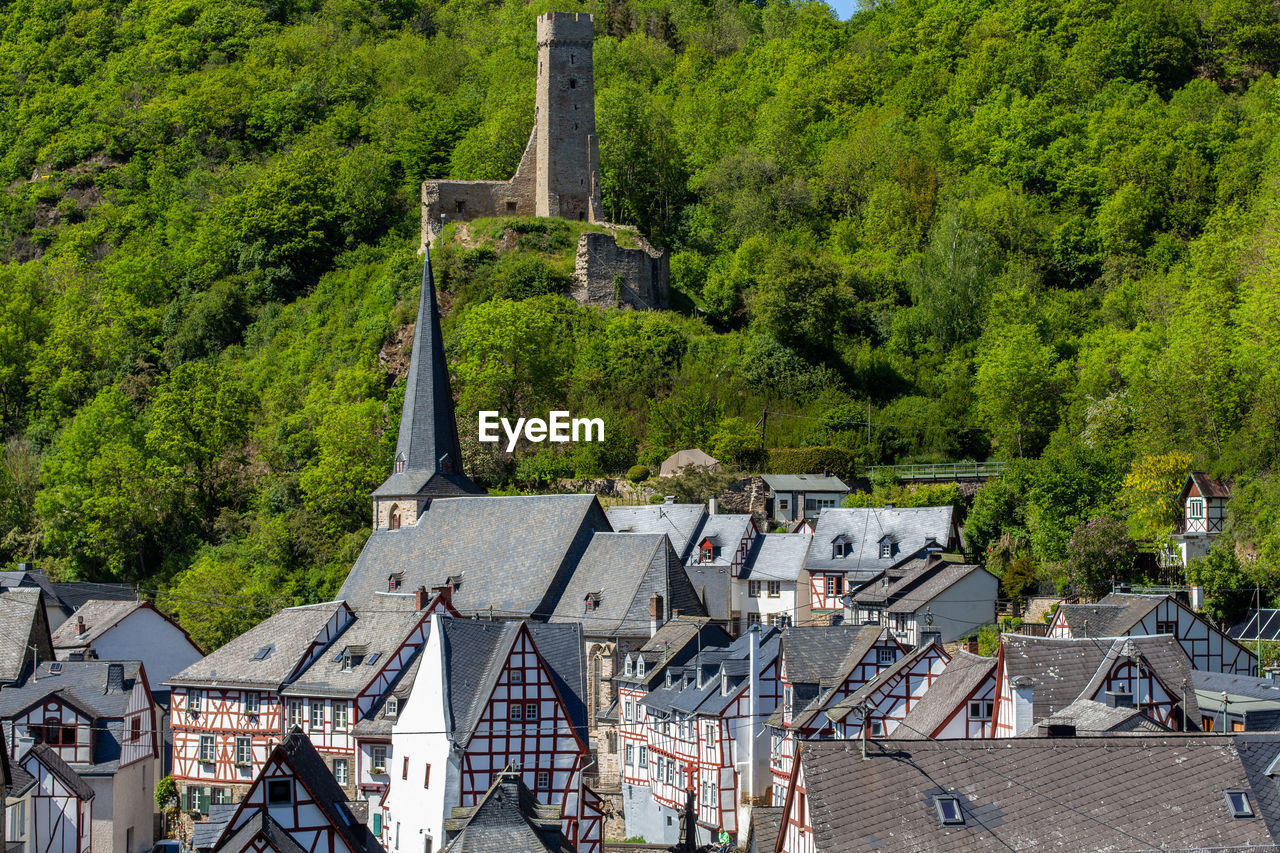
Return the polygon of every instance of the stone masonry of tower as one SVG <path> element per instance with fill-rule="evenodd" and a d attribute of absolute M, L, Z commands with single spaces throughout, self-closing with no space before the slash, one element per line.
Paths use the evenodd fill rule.
<path fill-rule="evenodd" d="M 431 180 L 422 184 L 422 246 L 436 243 L 446 222 L 505 216 L 554 217 L 605 225 L 602 212 L 594 103 L 593 20 L 590 14 L 550 12 L 537 18 L 538 65 L 535 123 L 515 175 L 508 181 Z M 580 236 L 576 258 L 572 296 L 582 302 L 636 308 L 665 308 L 668 302 L 668 260 L 665 252 L 654 248 L 635 233 L 638 249 L 621 248 L 612 234 L 587 233 Z"/>

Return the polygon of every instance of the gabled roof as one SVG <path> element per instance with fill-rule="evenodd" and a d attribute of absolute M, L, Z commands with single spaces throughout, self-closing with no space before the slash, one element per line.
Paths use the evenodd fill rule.
<path fill-rule="evenodd" d="M 1231 492 L 1228 486 L 1210 477 L 1204 471 L 1191 471 L 1185 480 L 1178 499 L 1180 503 L 1185 501 L 1194 483 L 1201 496 L 1208 498 L 1230 498 Z"/>
<path fill-rule="evenodd" d="M 761 477 L 773 492 L 831 492 L 846 493 L 850 491 L 849 487 L 837 477 L 812 474 L 766 474 Z"/>
<path fill-rule="evenodd" d="M 665 667 L 670 664 L 683 662 L 686 657 L 695 653 L 703 648 L 726 647 L 732 643 L 732 639 L 727 632 L 708 617 L 682 615 L 666 621 L 640 648 L 628 654 L 643 659 L 646 668 L 643 675 L 626 675 L 625 671 L 615 674 L 615 681 L 622 682 L 652 684 L 661 676 Z"/>
<path fill-rule="evenodd" d="M 852 630 L 841 648 L 839 635 L 825 637 L 802 653 L 801 668 L 800 672 L 807 680 L 793 691 L 796 710 L 792 719 L 792 728 L 803 729 L 809 726 L 821 712 L 831 705 L 854 669 L 876 644 L 882 640 L 898 645 L 886 628 L 879 625 L 859 626 L 835 626 L 824 628 L 788 628 L 784 634 L 784 653 L 788 680 L 796 683 L 792 673 L 792 655 L 789 637 L 792 631 L 814 632 L 821 631 Z M 782 725 L 785 717 L 784 708 L 780 707 L 768 720 L 768 724 L 778 727 Z M 814 651 L 823 659 L 815 668 Z M 814 675 L 818 676 L 817 682 L 808 680 Z M 821 648 L 832 643 L 837 645 L 827 648 Z"/>
<path fill-rule="evenodd" d="M 959 650 L 926 692 L 909 711 L 895 731 L 894 736 L 909 739 L 932 737 L 937 730 L 945 724 L 953 712 L 981 685 L 984 680 L 993 676 L 997 660 L 993 657 L 983 657 Z"/>
<path fill-rule="evenodd" d="M 841 722 L 859 705 L 887 683 L 909 672 L 913 665 L 935 651 L 941 651 L 945 661 L 947 654 L 935 643 L 931 642 L 918 646 L 907 654 L 902 656 L 893 664 L 880 670 L 876 677 L 866 683 L 834 705 L 825 710 L 829 719 L 834 722 Z"/>
<path fill-rule="evenodd" d="M 1221 694 L 1225 692 L 1230 696 L 1239 696 L 1258 701 L 1252 704 L 1256 708 L 1263 703 L 1275 703 L 1280 706 L 1280 682 L 1268 677 L 1259 677 L 1220 673 L 1198 670 L 1192 670 L 1192 678 L 1194 689 Z"/>
<path fill-rule="evenodd" d="M 1058 610 L 1074 638 L 1095 637 L 1116 637 L 1125 635 L 1145 618 L 1169 596 L 1163 595 L 1143 595 L 1112 592 L 1095 604 L 1061 604 Z"/>
<path fill-rule="evenodd" d="M 424 257 L 418 314 L 396 448 L 396 466 L 403 469 L 395 472 L 373 493 L 378 497 L 418 496 L 447 497 L 485 493 L 464 474 L 451 389 L 428 250 Z"/>
<path fill-rule="evenodd" d="M 210 686 L 241 686 L 249 688 L 279 689 L 290 677 L 313 649 L 313 645 L 331 619 L 341 612 L 350 618 L 350 609 L 342 600 L 319 604 L 288 608 L 280 611 L 172 677 L 167 683 L 171 685 Z"/>
<path fill-rule="evenodd" d="M 34 761 L 44 766 L 46 770 L 58 779 L 81 800 L 92 800 L 95 795 L 93 788 L 69 765 L 59 756 L 58 751 L 45 744 L 34 745 L 18 762 L 29 767 L 29 761 Z"/>
<path fill-rule="evenodd" d="M 233 803 L 221 804 L 214 804 L 210 803 L 209 812 L 204 821 L 194 823 L 192 830 L 191 847 L 197 851 L 212 850 L 238 809 L 238 804 Z"/>
<path fill-rule="evenodd" d="M 1018 737 L 1042 737 L 1051 736 L 1050 726 L 1072 726 L 1077 735 L 1104 736 L 1108 734 L 1151 733 L 1170 731 L 1136 707 L 1114 707 L 1091 699 L 1081 698 L 1049 717 L 1037 723 L 1018 735 Z"/>
<path fill-rule="evenodd" d="M 931 538 L 945 549 L 951 540 L 954 508 L 950 506 L 907 508 L 849 508 L 823 509 L 819 515 L 806 561 L 808 571 L 823 570 L 848 572 L 855 582 L 866 580 L 876 573 L 918 555 Z M 842 534 L 852 543 L 847 557 L 834 557 L 832 542 Z M 880 558 L 880 541 L 887 536 L 895 543 L 895 553 L 887 559 Z"/>
<path fill-rule="evenodd" d="M 99 719 L 122 718 L 128 705 L 131 693 L 142 672 L 142 664 L 137 661 L 89 661 L 44 662 L 20 683 L 6 686 L 0 691 L 0 718 L 10 718 L 47 697 L 57 694 L 85 713 Z M 118 689 L 109 689 L 110 668 L 114 665 L 121 667 L 122 680 Z"/>
<path fill-rule="evenodd" d="M 282 695 L 297 696 L 356 697 L 370 684 L 422 620 L 428 618 L 426 611 L 417 611 L 415 596 L 384 596 L 377 611 L 357 611 L 352 622 L 320 657 L 282 691 Z M 345 659 L 349 651 L 353 664 L 347 667 Z"/>
<path fill-rule="evenodd" d="M 1101 687 L 1107 673 L 1121 657 L 1140 658 L 1175 698 L 1180 696 L 1183 681 L 1187 684 L 1187 717 L 1198 721 L 1199 716 L 1188 659 L 1175 638 L 1169 635 L 1079 639 L 1061 639 L 1005 634 L 1001 639 L 1006 678 L 1026 677 L 1032 680 L 1033 719 L 1038 722 L 1065 708 L 1080 698 L 1092 698 Z"/>
<path fill-rule="evenodd" d="M 56 597 L 66 612 L 75 612 L 90 601 L 137 601 L 138 591 L 132 584 L 85 582 L 54 582 L 50 584 Z"/>
<path fill-rule="evenodd" d="M 541 804 L 517 774 L 500 773 L 480 803 L 472 807 L 454 807 L 450 818 L 446 819 L 444 827 L 446 834 L 455 834 L 444 849 L 448 853 L 571 853 L 574 849 L 561 833 L 562 809 L 558 806 Z"/>
<path fill-rule="evenodd" d="M 39 586 L 25 587 L 10 587 L 0 589 L 0 683 L 17 681 L 30 666 L 33 653 L 29 646 L 37 645 L 35 654 L 38 659 L 48 660 L 54 657 L 44 609 L 44 596 Z"/>
<path fill-rule="evenodd" d="M 8 801 L 21 797 L 35 785 L 36 779 L 20 763 L 14 762 L 8 775 L 8 781 L 5 786 L 5 796 Z M 5 757 L 7 762 L 7 750 L 2 750 Z"/>
<path fill-rule="evenodd" d="M 715 550 L 711 563 L 701 563 L 700 555 L 695 548 L 688 556 L 687 562 L 690 566 L 697 565 L 711 565 L 730 566 L 733 562 L 739 543 L 753 523 L 751 514 L 718 514 L 705 516 L 700 528 L 693 541 L 699 545 L 709 540 Z"/>
<path fill-rule="evenodd" d="M 212 849 L 221 853 L 239 853 L 255 849 L 254 840 L 259 837 L 263 838 L 276 853 L 307 853 L 306 849 L 298 842 L 264 809 L 259 809 L 241 825 L 238 830 L 227 837 L 216 842 Z"/>
<path fill-rule="evenodd" d="M 917 585 L 907 589 L 897 596 L 890 595 L 891 603 L 885 608 L 888 613 L 913 613 L 926 606 L 936 598 L 956 584 L 976 574 L 984 574 L 990 577 L 992 584 L 991 602 L 995 602 L 998 592 L 998 578 L 979 565 L 952 563 L 942 563 L 934 573 Z M 980 603 L 974 603 L 974 608 L 978 607 Z"/>
<path fill-rule="evenodd" d="M 772 580 L 792 582 L 797 580 L 802 569 L 813 535 L 805 533 L 764 533 L 756 535 L 753 539 L 739 576 L 743 580 L 767 581 Z"/>
<path fill-rule="evenodd" d="M 453 723 L 452 736 L 457 743 L 467 744 L 476 727 L 521 630 L 528 630 L 539 654 L 547 666 L 572 723 L 582 740 L 586 741 L 585 668 L 585 650 L 581 625 L 507 621 L 494 621 L 441 617 L 440 622 L 445 659 L 445 673 L 451 719 Z"/>
<path fill-rule="evenodd" d="M 618 533 L 596 532 L 579 561 L 550 619 L 554 622 L 580 622 L 587 636 L 643 637 L 648 635 L 650 598 L 655 594 L 662 596 L 664 607 L 691 615 L 705 615 L 705 609 L 666 534 Z M 588 612 L 586 605 L 587 596 L 594 596 L 594 608 Z"/>
<path fill-rule="evenodd" d="M 20 570 L 0 571 L 0 586 L 7 589 L 16 588 L 37 588 L 44 594 L 46 606 L 57 606 L 65 612 L 71 612 L 55 590 L 55 586 L 43 570 L 33 569 L 18 569 Z"/>
<path fill-rule="evenodd" d="M 667 535 L 682 562 L 686 561 L 696 542 L 696 535 L 708 513 L 703 504 L 686 504 L 664 503 L 660 504 L 633 506 L 611 506 L 607 512 L 608 521 L 614 531 L 632 533 L 663 533 Z"/>
<path fill-rule="evenodd" d="M 402 589 L 434 588 L 448 585 L 449 576 L 462 577 L 452 592 L 452 603 L 462 614 L 493 612 L 494 616 L 547 618 L 551 613 L 594 531 L 608 531 L 608 522 L 593 494 L 434 499 L 415 524 L 395 530 L 374 529 L 337 595 L 357 608 L 378 609 L 391 574 L 403 575 Z"/>
<path fill-rule="evenodd" d="M 672 687 L 661 685 L 651 690 L 641 702 L 648 708 L 664 712 L 688 715 L 696 714 L 714 716 L 721 714 L 739 692 L 738 688 L 749 676 L 749 651 L 753 636 L 758 638 L 757 664 L 762 667 L 780 655 L 781 633 L 776 627 L 756 625 L 737 638 L 728 646 L 702 649 L 678 668 L 690 678 L 673 681 Z M 726 695 L 722 690 L 722 676 L 726 676 L 733 686 Z M 702 685 L 698 686 L 699 673 L 702 677 Z"/>
<path fill-rule="evenodd" d="M 52 634 L 54 649 L 88 648 L 96 640 L 137 611 L 148 608 L 154 610 L 153 606 L 145 602 L 117 600 L 91 600 L 84 603 L 71 618 L 62 623 Z M 85 631 L 77 634 L 77 629 L 82 619 Z"/>
<path fill-rule="evenodd" d="M 1242 761 L 1238 738 L 1137 735 L 1123 738 L 977 740 L 870 740 L 864 762 L 857 743 L 834 741 L 807 742 L 800 756 L 817 853 L 857 853 L 887 849 L 968 853 L 975 851 L 1184 850 L 1276 844 L 1267 824 L 1275 816 L 1274 787 L 1265 793 L 1251 787 L 1249 770 L 1280 749 L 1275 742 L 1256 748 L 1259 755 Z M 1234 819 L 1227 810 L 1225 790 L 1249 790 L 1264 819 Z M 942 825 L 934 797 L 956 795 L 965 822 L 961 825 Z"/>

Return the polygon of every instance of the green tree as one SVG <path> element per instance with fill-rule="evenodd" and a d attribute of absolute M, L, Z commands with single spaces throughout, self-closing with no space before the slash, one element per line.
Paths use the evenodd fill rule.
<path fill-rule="evenodd" d="M 1230 542 L 1220 540 L 1204 557 L 1190 561 L 1187 567 L 1187 576 L 1190 583 L 1200 586 L 1204 593 L 1203 612 L 1220 626 L 1228 626 L 1241 620 L 1253 602 L 1255 579 L 1238 557 L 1234 548 Z"/>
<path fill-rule="evenodd" d="M 1130 581 L 1136 564 L 1137 552 L 1136 543 L 1129 537 L 1123 522 L 1113 517 L 1097 516 L 1076 526 L 1068 543 L 1065 567 L 1067 586 L 1097 601 L 1111 591 L 1114 584 Z"/>
<path fill-rule="evenodd" d="M 977 372 L 975 387 L 978 399 L 978 414 L 1002 453 L 1023 457 L 1036 454 L 1043 445 L 1052 423 L 1055 400 L 1055 361 L 1052 351 L 1041 343 L 1034 329 L 1026 325 L 1012 325 L 989 333 L 986 337 Z"/>

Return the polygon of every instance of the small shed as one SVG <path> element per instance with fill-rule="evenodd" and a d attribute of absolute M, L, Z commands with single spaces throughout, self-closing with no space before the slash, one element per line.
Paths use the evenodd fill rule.
<path fill-rule="evenodd" d="M 721 470 L 721 465 L 717 460 L 699 449 L 693 448 L 676 452 L 663 461 L 660 467 L 659 476 L 664 477 L 676 476 L 688 468 L 697 468 L 712 472 L 717 472 Z"/>

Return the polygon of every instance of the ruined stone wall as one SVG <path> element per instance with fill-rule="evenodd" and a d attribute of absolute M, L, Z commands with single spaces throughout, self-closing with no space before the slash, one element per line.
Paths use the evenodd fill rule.
<path fill-rule="evenodd" d="M 654 248 L 637 235 L 638 249 L 620 247 L 612 234 L 589 232 L 581 235 L 577 246 L 572 297 L 579 302 L 607 306 L 640 309 L 654 309 L 667 308 L 669 301 L 668 278 L 668 259 L 665 252 Z"/>
<path fill-rule="evenodd" d="M 530 136 L 515 176 L 509 181 L 462 181 L 444 180 L 423 182 L 421 191 L 422 243 L 423 247 L 436 244 L 445 221 L 467 221 L 478 218 L 501 216 L 537 216 L 536 189 L 536 165 L 537 132 L 536 127 Z"/>

